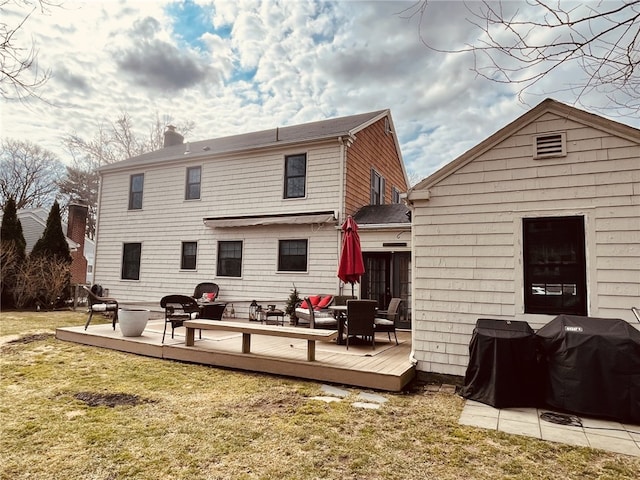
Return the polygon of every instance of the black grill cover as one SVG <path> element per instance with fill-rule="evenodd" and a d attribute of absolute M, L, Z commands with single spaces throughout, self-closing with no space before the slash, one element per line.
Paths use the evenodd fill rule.
<path fill-rule="evenodd" d="M 549 406 L 577 414 L 608 417 L 623 422 L 640 423 L 640 332 L 624 320 L 564 315 L 560 315 L 537 332 L 543 367 L 542 371 L 545 394 L 544 399 Z"/>
<path fill-rule="evenodd" d="M 535 334 L 527 322 L 486 319 L 478 319 L 469 346 L 469 362 L 465 377 L 465 383 L 461 392 L 463 397 L 481 402 L 498 408 L 509 407 L 530 407 L 537 406 L 539 398 L 539 386 Z"/>

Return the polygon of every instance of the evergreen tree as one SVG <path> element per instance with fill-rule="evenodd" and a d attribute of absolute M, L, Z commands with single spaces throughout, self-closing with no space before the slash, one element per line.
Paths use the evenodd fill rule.
<path fill-rule="evenodd" d="M 42 236 L 35 244 L 31 253 L 33 257 L 40 257 L 49 258 L 52 260 L 63 260 L 70 264 L 72 259 L 66 239 L 62 229 L 60 210 L 59 204 L 55 200 L 48 217 L 45 229 Z"/>
<path fill-rule="evenodd" d="M 7 242 L 4 247 L 5 249 L 7 244 L 13 244 L 16 250 L 18 260 L 23 260 L 26 256 L 26 244 L 21 223 L 17 216 L 17 212 L 15 200 L 11 197 L 10 197 L 5 205 L 2 223 L 0 227 L 0 238 L 3 243 Z"/>
<path fill-rule="evenodd" d="M 11 196 L 5 205 L 0 232 L 0 302 L 5 308 L 14 304 L 13 299 L 16 286 L 16 277 L 19 266 L 23 263 L 26 257 L 26 242 L 24 237 L 21 223 L 17 216 L 16 202 Z"/>

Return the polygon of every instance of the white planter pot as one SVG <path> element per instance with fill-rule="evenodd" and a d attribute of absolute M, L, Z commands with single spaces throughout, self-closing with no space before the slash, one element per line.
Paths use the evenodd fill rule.
<path fill-rule="evenodd" d="M 147 324 L 151 310 L 139 309 L 121 309 L 118 310 L 118 321 L 122 335 L 125 337 L 130 337 L 141 336 Z"/>

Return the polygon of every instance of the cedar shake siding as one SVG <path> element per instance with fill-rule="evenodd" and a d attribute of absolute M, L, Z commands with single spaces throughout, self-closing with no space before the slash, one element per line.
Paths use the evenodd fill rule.
<path fill-rule="evenodd" d="M 550 311 L 559 306 L 545 307 L 546 313 L 533 313 L 526 303 L 526 293 L 531 298 L 532 286 L 526 287 L 524 268 L 525 251 L 523 227 L 526 222 L 556 218 L 567 222 L 577 218 L 584 219 L 584 230 L 579 232 L 579 238 L 584 238 L 584 253 L 576 256 L 586 271 L 586 285 L 579 286 L 586 294 L 587 316 L 621 318 L 639 328 L 630 308 L 637 305 L 640 294 L 640 130 L 546 99 L 538 106 L 417 185 L 409 193 L 408 198 L 413 207 L 413 247 L 415 260 L 413 274 L 414 347 L 419 370 L 463 376 L 468 362 L 468 347 L 476 321 L 481 318 L 527 321 L 536 330 L 561 313 Z M 562 153 L 543 156 L 534 154 L 539 150 L 537 140 L 542 135 L 565 140 Z"/>
<path fill-rule="evenodd" d="M 384 127 L 387 121 L 384 117 L 356 134 L 356 139 L 347 152 L 345 204 L 345 211 L 347 215 L 352 215 L 361 207 L 370 204 L 371 171 L 373 167 L 385 180 L 384 204 L 392 203 L 392 188 L 394 187 L 400 192 L 407 192 L 408 186 L 403 172 L 402 161 L 395 140 L 395 132 L 390 132 Z"/>

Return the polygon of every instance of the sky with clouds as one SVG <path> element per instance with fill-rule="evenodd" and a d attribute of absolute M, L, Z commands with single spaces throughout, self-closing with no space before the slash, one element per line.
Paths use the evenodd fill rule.
<path fill-rule="evenodd" d="M 147 134 L 157 115 L 178 124 L 193 120 L 195 127 L 185 140 L 193 141 L 390 108 L 407 170 L 414 183 L 446 164 L 546 98 L 575 105 L 576 92 L 567 86 L 580 79 L 581 71 L 570 64 L 555 71 L 519 101 L 517 86 L 486 81 L 473 72 L 474 60 L 472 54 L 443 53 L 426 47 L 420 38 L 441 50 L 455 50 L 478 40 L 481 33 L 471 25 L 469 9 L 481 4 L 452 1 L 431 2 L 423 20 L 409 14 L 415 1 L 210 0 L 99 0 L 83 2 L 67 1 L 44 12 L 34 11 L 15 39 L 28 45 L 31 39 L 37 44 L 39 68 L 51 70 L 52 77 L 39 92 L 44 100 L 2 101 L 1 137 L 31 141 L 56 153 L 62 161 L 70 162 L 60 139 L 71 132 L 89 140 L 97 133 L 100 123 L 114 121 L 126 110 L 141 135 Z M 10 5 L 1 13 L 9 27 L 24 18 L 26 10 Z M 533 19 L 538 13 L 521 1 L 505 2 L 505 8 Z M 606 98 L 594 90 L 583 96 L 578 106 L 606 106 Z M 639 118 L 612 118 L 640 129 Z"/>

